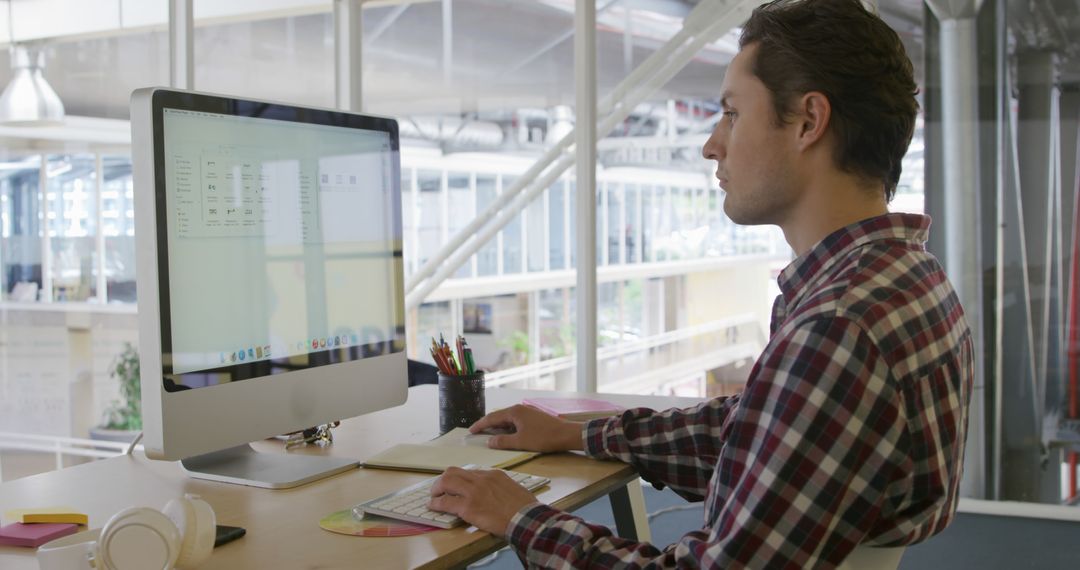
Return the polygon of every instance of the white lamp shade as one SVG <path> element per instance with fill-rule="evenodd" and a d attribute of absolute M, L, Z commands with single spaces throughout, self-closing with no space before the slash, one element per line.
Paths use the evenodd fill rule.
<path fill-rule="evenodd" d="M 59 97 L 43 77 L 44 61 L 44 52 L 30 52 L 25 46 L 12 46 L 12 64 L 13 78 L 0 97 L 0 123 L 13 126 L 26 126 L 62 124 L 64 115 L 64 107 Z"/>

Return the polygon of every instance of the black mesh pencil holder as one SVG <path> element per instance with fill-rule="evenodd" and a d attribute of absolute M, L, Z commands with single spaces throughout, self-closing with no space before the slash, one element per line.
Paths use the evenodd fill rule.
<path fill-rule="evenodd" d="M 439 411 L 440 433 L 445 433 L 457 427 L 468 427 L 485 415 L 484 372 L 480 371 L 469 375 L 448 376 L 442 373 L 438 373 L 439 389 Z"/>

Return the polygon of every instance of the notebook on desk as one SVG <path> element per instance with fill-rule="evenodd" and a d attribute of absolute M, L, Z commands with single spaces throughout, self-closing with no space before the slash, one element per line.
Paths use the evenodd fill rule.
<path fill-rule="evenodd" d="M 584 398 L 538 397 L 522 399 L 523 404 L 536 408 L 554 416 L 573 421 L 586 421 L 614 416 L 625 410 L 622 406 L 603 400 Z"/>
<path fill-rule="evenodd" d="M 479 434 L 470 434 L 467 428 L 457 428 L 431 441 L 417 444 L 398 444 L 361 463 L 366 468 L 381 468 L 436 473 L 440 473 L 450 466 L 462 467 L 466 465 L 473 465 L 490 468 L 507 468 L 524 462 L 538 455 L 536 452 L 501 450 L 487 448 L 487 440 L 490 436 Z"/>

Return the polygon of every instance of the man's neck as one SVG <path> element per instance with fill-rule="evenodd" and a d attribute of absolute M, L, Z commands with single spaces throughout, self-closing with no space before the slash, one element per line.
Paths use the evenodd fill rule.
<path fill-rule="evenodd" d="M 837 174 L 807 185 L 802 194 L 802 198 L 785 221 L 779 224 L 784 233 L 786 240 L 799 257 L 804 254 L 830 234 L 839 229 L 860 221 L 889 213 L 882 191 L 869 188 L 857 178 L 844 174 Z"/>

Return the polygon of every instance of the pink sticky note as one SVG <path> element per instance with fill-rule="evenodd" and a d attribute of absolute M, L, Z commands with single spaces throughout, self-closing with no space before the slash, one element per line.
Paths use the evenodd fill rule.
<path fill-rule="evenodd" d="M 78 529 L 78 524 L 62 523 L 34 523 L 28 524 L 15 523 L 0 527 L 0 545 L 31 547 L 35 548 L 54 539 L 75 533 Z"/>

